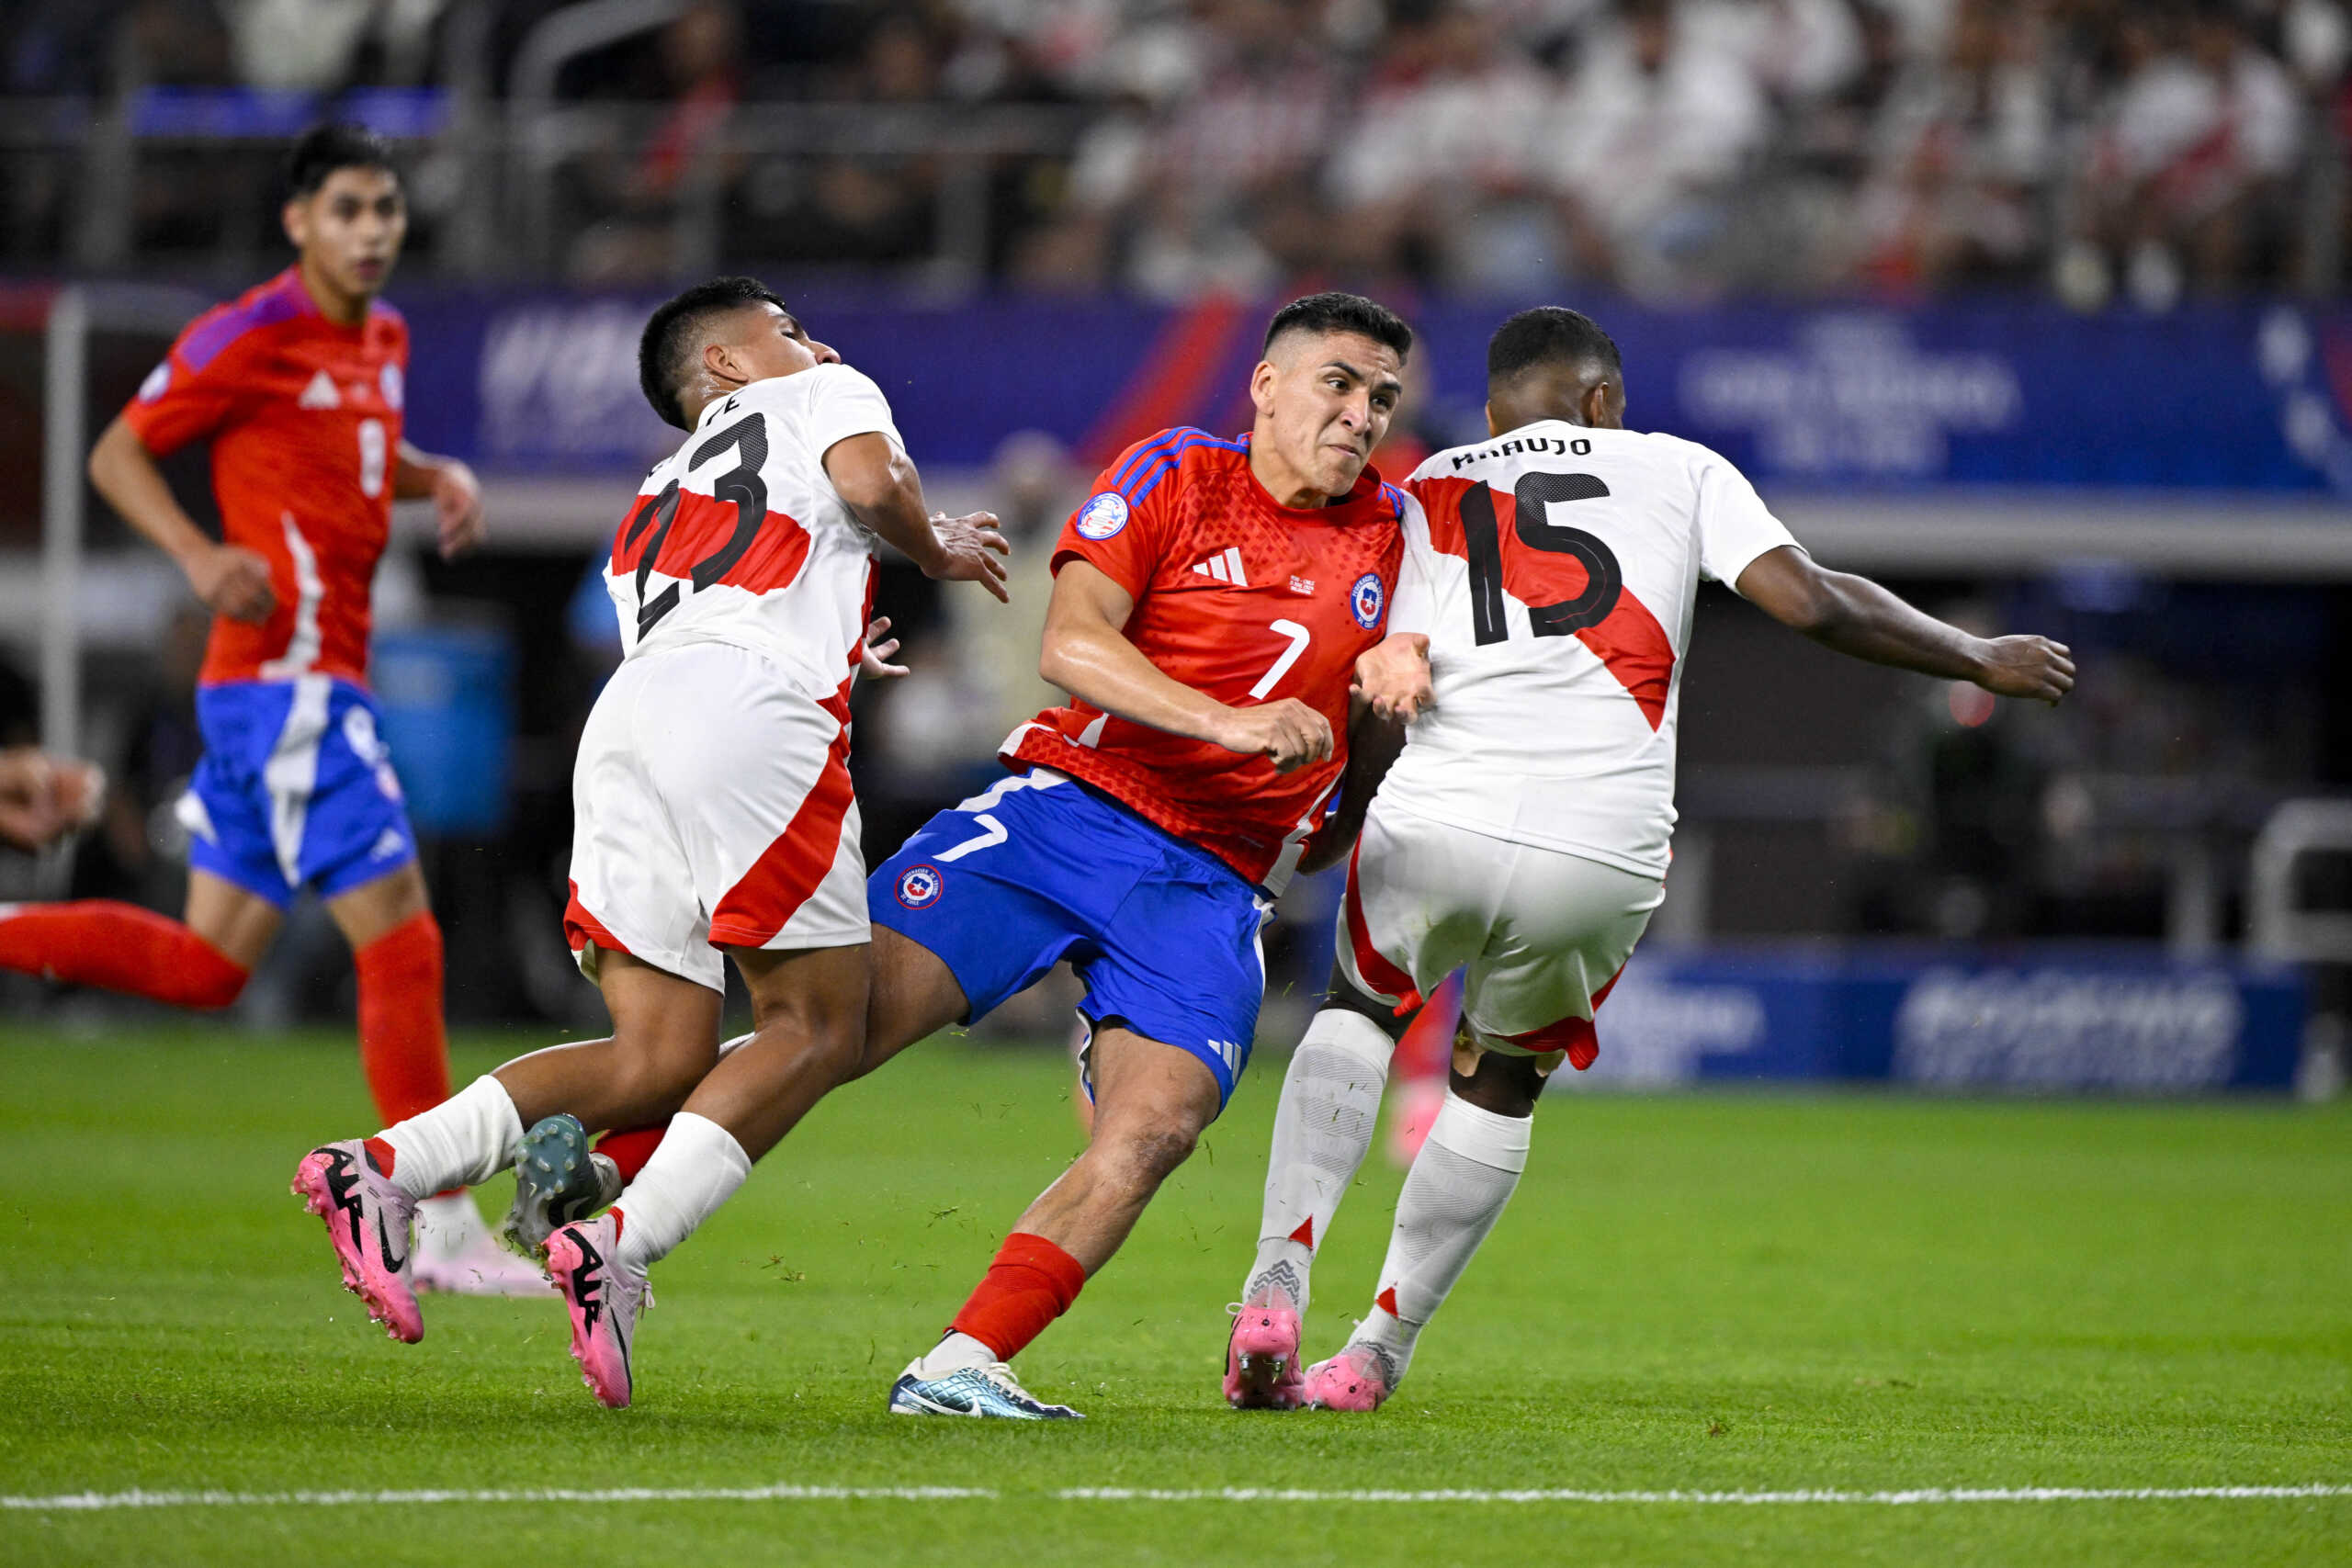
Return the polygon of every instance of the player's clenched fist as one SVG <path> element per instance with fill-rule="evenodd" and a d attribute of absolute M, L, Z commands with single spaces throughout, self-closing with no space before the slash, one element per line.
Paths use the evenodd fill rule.
<path fill-rule="evenodd" d="M 922 566 L 926 575 L 935 580 L 978 581 L 1001 602 L 1009 602 L 1005 567 L 997 558 L 1009 555 L 1010 547 L 1001 532 L 999 520 L 992 513 L 979 512 L 955 518 L 934 513 L 931 519 L 932 530 L 940 547 L 940 555 Z"/>
<path fill-rule="evenodd" d="M 88 825 L 96 818 L 103 798 L 104 774 L 90 763 L 52 759 L 30 746 L 0 750 L 0 843 L 29 852 L 44 848 L 67 831 Z"/>
<path fill-rule="evenodd" d="M 1380 718 L 1409 722 L 1433 704 L 1428 637 L 1419 634 L 1400 634 L 1390 637 L 1358 657 L 1354 685 Z"/>
<path fill-rule="evenodd" d="M 1260 706 L 1229 709 L 1216 743 L 1233 752 L 1267 755 L 1280 773 L 1331 757 L 1335 743 L 1330 725 L 1320 712 L 1295 699 L 1283 699 Z"/>
<path fill-rule="evenodd" d="M 266 620 L 277 605 L 267 561 L 255 551 L 232 545 L 213 545 L 189 560 L 186 571 L 194 592 L 212 612 L 244 623 Z"/>
<path fill-rule="evenodd" d="M 487 535 L 480 483 L 468 464 L 447 459 L 436 466 L 431 484 L 431 495 L 435 510 L 438 550 L 444 559 L 453 559 L 480 547 Z"/>
<path fill-rule="evenodd" d="M 1975 683 L 1999 695 L 2040 700 L 2054 705 L 2075 685 L 2075 669 L 2066 646 L 2035 635 L 2015 635 L 1987 640 Z"/>

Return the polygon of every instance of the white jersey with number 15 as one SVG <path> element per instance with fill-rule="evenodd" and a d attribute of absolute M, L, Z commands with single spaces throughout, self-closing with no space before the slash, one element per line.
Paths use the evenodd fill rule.
<path fill-rule="evenodd" d="M 1734 466 L 1708 449 L 1673 436 L 1542 422 L 1430 457 L 1406 483 L 1424 513 L 1406 520 L 1406 556 L 1388 629 L 1429 635 L 1435 699 L 1380 791 L 1385 804 L 1511 841 L 1563 850 L 1632 872 L 1664 875 L 1674 819 L 1674 737 L 1680 675 L 1700 579 L 1732 582 L 1762 552 L 1795 542 Z"/>
<path fill-rule="evenodd" d="M 616 604 L 626 658 L 693 642 L 722 642 L 748 649 L 775 662 L 813 698 L 834 694 L 857 664 L 872 594 L 875 541 L 834 490 L 821 460 L 831 446 L 851 436 L 877 432 L 903 452 L 886 399 L 871 378 L 842 364 L 822 364 L 797 374 L 754 382 L 706 407 L 687 442 L 650 473 L 616 537 L 605 582 Z"/>

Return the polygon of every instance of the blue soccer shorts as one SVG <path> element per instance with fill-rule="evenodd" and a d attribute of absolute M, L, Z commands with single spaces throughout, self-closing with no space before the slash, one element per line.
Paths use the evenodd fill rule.
<path fill-rule="evenodd" d="M 199 688 L 195 703 L 206 751 L 175 810 L 190 834 L 189 866 L 222 878 L 284 908 L 305 885 L 328 899 L 397 870 L 415 859 L 415 840 L 369 695 L 356 683 L 311 673 L 282 681 L 232 682 Z"/>
<path fill-rule="evenodd" d="M 1080 1011 L 1091 1030 L 1118 1026 L 1194 1055 L 1216 1076 L 1223 1105 L 1250 1055 L 1265 981 L 1260 935 L 1272 901 L 1215 855 L 1172 836 L 1084 785 L 1042 767 L 1012 777 L 933 818 L 868 880 L 870 919 L 928 948 L 947 964 L 970 1004 L 969 1019 L 981 1018 L 1066 959 L 1087 988 Z"/>

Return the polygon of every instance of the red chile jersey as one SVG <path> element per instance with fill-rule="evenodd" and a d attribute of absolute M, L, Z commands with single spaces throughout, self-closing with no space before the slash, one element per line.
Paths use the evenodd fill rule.
<path fill-rule="evenodd" d="M 394 466 L 401 432 L 409 333 L 397 310 L 375 301 L 360 326 L 342 327 L 322 316 L 293 267 L 233 301 L 207 312 L 187 327 L 123 413 L 143 447 L 159 458 L 195 440 L 209 438 L 212 479 L 225 542 L 255 551 L 269 563 L 276 606 L 260 624 L 216 616 L 199 679 L 203 683 L 285 679 L 312 671 L 364 683 L 368 661 L 372 578 L 389 536 Z"/>
<path fill-rule="evenodd" d="M 1416 814 L 1516 843 L 1559 849 L 1639 874 L 1664 875 L 1674 814 L 1676 712 L 1697 586 L 1703 578 L 1731 584 L 1762 553 L 1796 543 L 1730 462 L 1676 436 L 1544 422 L 1430 457 L 1407 482 L 1423 509 L 1406 525 L 1406 556 L 1390 629 L 1429 636 L 1434 705 L 1408 728 L 1408 743 L 1381 787 L 1381 798 Z"/>
<path fill-rule="evenodd" d="M 1368 466 L 1348 496 L 1331 506 L 1301 510 L 1278 505 L 1250 472 L 1247 437 L 1230 442 L 1182 427 L 1132 446 L 1103 473 L 1061 535 L 1051 567 L 1082 559 L 1115 580 L 1136 602 L 1124 634 L 1159 670 L 1220 702 L 1236 707 L 1294 697 L 1324 714 L 1340 742 L 1330 760 L 1282 774 L 1264 755 L 1246 756 L 1119 718 L 1079 699 L 1043 713 L 1006 739 L 1003 760 L 1047 766 L 1102 790 L 1156 825 L 1217 855 L 1248 880 L 1278 895 L 1290 878 L 1343 770 L 1354 660 L 1382 637 L 1402 549 L 1400 524 L 1418 505 Z"/>

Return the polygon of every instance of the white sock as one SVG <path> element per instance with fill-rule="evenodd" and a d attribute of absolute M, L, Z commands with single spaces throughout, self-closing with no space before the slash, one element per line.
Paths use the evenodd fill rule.
<path fill-rule="evenodd" d="M 1243 1302 L 1261 1305 L 1286 1300 L 1301 1315 L 1307 1310 L 1311 1260 L 1375 1135 L 1380 1099 L 1395 1044 L 1373 1021 L 1348 1008 L 1326 1008 L 1317 1013 L 1292 1058 L 1277 1104 L 1257 1253 L 1243 1292 Z"/>
<path fill-rule="evenodd" d="M 471 1197 L 464 1192 L 452 1192 L 443 1196 L 424 1198 L 418 1204 L 415 1221 L 415 1238 L 422 1253 L 439 1258 L 454 1258 L 472 1247 L 478 1239 L 488 1242 L 488 1232 Z"/>
<path fill-rule="evenodd" d="M 450 1188 L 476 1185 L 514 1164 L 525 1133 L 510 1095 L 495 1077 L 485 1075 L 439 1105 L 403 1121 L 379 1134 L 396 1153 L 391 1180 L 411 1196 L 421 1200 Z"/>
<path fill-rule="evenodd" d="M 915 1371 L 918 1377 L 928 1380 L 947 1376 L 957 1371 L 989 1365 L 999 1359 L 991 1348 L 969 1335 L 951 1330 L 933 1349 L 916 1362 Z"/>
<path fill-rule="evenodd" d="M 681 1111 L 672 1119 L 666 1133 L 635 1180 L 627 1187 L 613 1207 L 623 1218 L 617 1250 L 621 1261 L 644 1269 L 667 1255 L 734 1193 L 747 1179 L 752 1163 L 734 1137 L 719 1124 L 697 1114 Z"/>
<path fill-rule="evenodd" d="M 1419 1333 L 1441 1305 L 1502 1213 L 1524 1169 L 1531 1141 L 1532 1119 L 1505 1116 L 1476 1107 L 1449 1090 L 1427 1139 L 1411 1167 L 1398 1201 L 1390 1247 L 1380 1277 L 1384 1286 L 1372 1312 L 1351 1338 L 1378 1341 L 1393 1357 L 1394 1376 L 1401 1382 Z"/>

